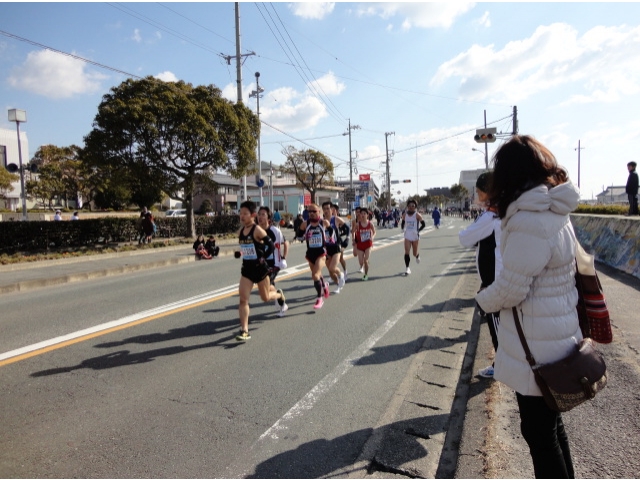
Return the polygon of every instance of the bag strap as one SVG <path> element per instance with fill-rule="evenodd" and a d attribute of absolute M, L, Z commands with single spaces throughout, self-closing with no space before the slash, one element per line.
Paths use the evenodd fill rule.
<path fill-rule="evenodd" d="M 528 362 L 532 368 L 535 367 L 536 363 L 534 358 L 529 348 L 526 340 L 524 334 L 518 315 L 515 305 L 512 309 L 515 324 L 517 331 L 519 337 L 525 353 Z M 534 368 L 534 372 L 536 372 Z"/>

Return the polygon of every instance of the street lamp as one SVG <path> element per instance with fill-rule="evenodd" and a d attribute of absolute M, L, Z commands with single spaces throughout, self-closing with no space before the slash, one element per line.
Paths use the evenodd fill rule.
<path fill-rule="evenodd" d="M 261 136 L 259 132 L 258 141 L 258 162 L 259 166 L 258 181 L 258 185 L 260 193 L 260 206 L 264 205 L 263 204 L 263 190 L 264 182 L 262 178 L 261 160 L 260 145 L 260 138 Z M 259 101 L 260 95 L 265 89 L 259 86 L 259 81 L 260 73 L 256 71 L 255 75 L 256 81 L 256 90 L 252 91 L 249 96 L 251 98 L 256 96 L 257 108 L 257 112 L 258 120 L 260 114 L 259 105 Z"/>
<path fill-rule="evenodd" d="M 471 150 L 482 154 L 485 158 L 485 165 L 488 170 L 488 157 L 487 152 L 484 152 L 475 148 L 472 148 Z"/>
<path fill-rule="evenodd" d="M 24 174 L 21 151 L 20 131 L 19 126 L 20 122 L 27 122 L 26 112 L 25 110 L 11 109 L 8 112 L 8 121 L 16 123 L 18 146 L 19 164 L 21 188 L 22 204 L 23 221 L 27 221 L 26 193 L 25 189 Z"/>

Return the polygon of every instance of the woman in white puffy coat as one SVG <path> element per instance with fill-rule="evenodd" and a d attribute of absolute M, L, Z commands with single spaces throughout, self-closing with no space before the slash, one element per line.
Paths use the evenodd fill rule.
<path fill-rule="evenodd" d="M 497 151 L 494 157 L 494 173 L 492 186 L 489 193 L 490 203 L 496 207 L 501 221 L 501 241 L 502 271 L 493 284 L 478 293 L 476 300 L 484 311 L 501 311 L 498 338 L 499 347 L 495 359 L 495 378 L 515 390 L 520 412 L 522 434 L 529 446 L 536 478 L 575 478 L 569 446 L 561 415 L 547 406 L 538 387 L 518 336 L 511 308 L 516 307 L 528 345 L 538 364 L 550 363 L 567 356 L 581 339 L 576 307 L 578 297 L 574 281 L 575 238 L 569 215 L 577 206 L 580 193 L 569 180 L 566 171 L 558 165 L 552 153 L 538 141 L 528 136 L 514 136 Z"/>

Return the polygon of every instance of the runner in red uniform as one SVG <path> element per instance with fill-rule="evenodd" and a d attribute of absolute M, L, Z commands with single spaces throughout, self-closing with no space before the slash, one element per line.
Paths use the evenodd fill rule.
<path fill-rule="evenodd" d="M 373 246 L 373 239 L 375 238 L 376 232 L 375 228 L 369 219 L 369 211 L 365 208 L 361 208 L 359 214 L 359 218 L 355 227 L 354 240 L 354 244 L 357 249 L 358 259 L 360 264 L 364 269 L 363 281 L 368 280 L 369 262 L 370 253 Z"/>

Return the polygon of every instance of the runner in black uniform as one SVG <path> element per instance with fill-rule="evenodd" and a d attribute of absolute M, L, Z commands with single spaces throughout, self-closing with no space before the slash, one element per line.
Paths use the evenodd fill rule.
<path fill-rule="evenodd" d="M 339 217 L 332 216 L 332 203 L 328 201 L 322 204 L 322 208 L 324 220 L 329 222 L 329 226 L 326 230 L 326 247 L 327 257 L 326 266 L 332 280 L 336 283 L 338 287 L 335 291 L 336 295 L 340 293 L 345 284 L 344 274 L 340 270 L 338 264 L 341 252 L 340 236 L 339 229 L 345 222 Z"/>
<path fill-rule="evenodd" d="M 341 227 L 339 227 L 340 253 L 340 257 L 339 261 L 344 273 L 344 279 L 346 283 L 348 276 L 347 265 L 343 255 L 345 251 L 348 246 L 350 234 L 350 230 L 349 226 L 346 221 L 342 218 L 343 223 Z M 332 204 L 332 214 L 334 218 L 339 218 L 339 206 L 336 204 Z"/>
<path fill-rule="evenodd" d="M 275 280 L 279 272 L 282 268 L 286 268 L 286 256 L 288 252 L 288 242 L 284 237 L 280 229 L 276 226 L 272 224 L 272 214 L 269 207 L 265 206 L 261 206 L 258 210 L 258 225 L 266 231 L 274 245 L 274 250 L 266 259 L 269 269 L 270 291 L 275 292 L 281 292 L 275 288 Z M 283 317 L 288 308 L 287 303 L 281 304 L 276 299 L 276 306 L 278 306 L 279 317 Z"/>
<path fill-rule="evenodd" d="M 239 232 L 239 241 L 240 251 L 236 253 L 236 258 L 242 256 L 241 276 L 239 286 L 239 313 L 240 331 L 235 338 L 239 341 L 245 341 L 251 338 L 248 330 L 249 316 L 249 299 L 253 285 L 257 284 L 261 299 L 265 302 L 277 300 L 281 306 L 285 304 L 285 297 L 280 289 L 276 292 L 270 291 L 270 286 L 268 265 L 265 259 L 274 251 L 274 244 L 263 228 L 255 224 L 256 210 L 256 203 L 249 201 L 244 201 L 240 207 L 240 219 L 242 226 Z"/>
<path fill-rule="evenodd" d="M 310 204 L 307 209 L 310 219 L 301 225 L 299 235 L 305 239 L 307 244 L 307 249 L 305 257 L 308 261 L 317 295 L 317 299 L 313 309 L 319 309 L 323 307 L 324 299 L 329 297 L 329 287 L 322 275 L 322 270 L 325 265 L 326 249 L 326 242 L 325 229 L 329 226 L 329 222 L 321 218 L 320 206 L 314 204 Z"/>

